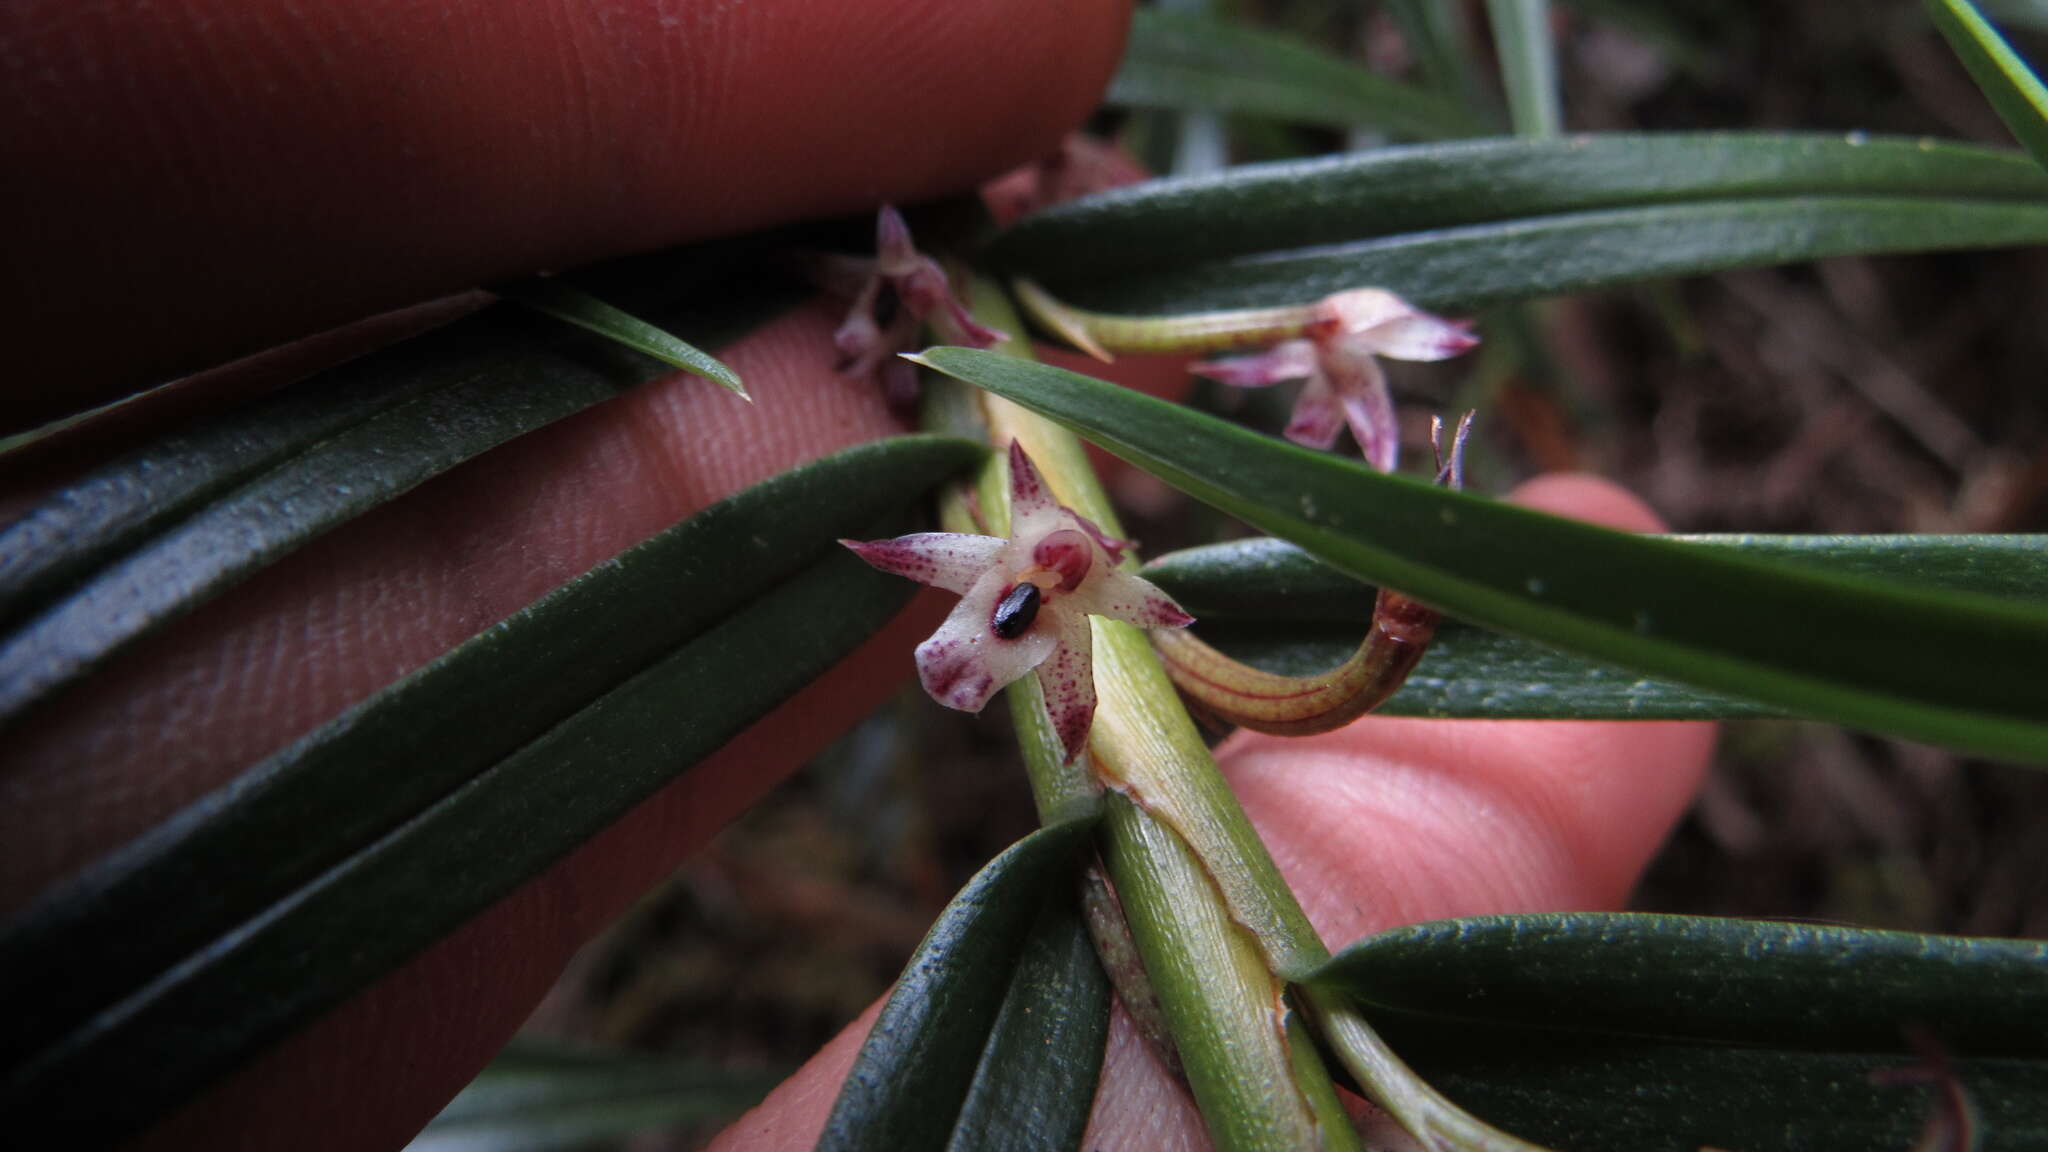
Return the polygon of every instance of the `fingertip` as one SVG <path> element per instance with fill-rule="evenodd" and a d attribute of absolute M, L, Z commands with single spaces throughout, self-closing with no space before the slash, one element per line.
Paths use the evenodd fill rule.
<path fill-rule="evenodd" d="M 798 219 L 947 195 L 1048 150 L 1092 108 L 1122 51 L 1127 0 L 1009 0 L 993 3 L 606 4 L 584 0 L 507 7 L 474 0 L 297 6 L 278 0 L 200 0 L 106 21 L 89 6 L 31 5 L 39 19 L 0 22 L 18 68 L 0 68 L 0 144 L 40 158 L 35 180 L 0 185 L 0 209 L 37 224 L 0 264 L 21 319 L 17 374 L 47 385 L 0 396 L 0 427 L 22 426 L 375 311 L 496 280 Z M 124 339 L 94 338 L 115 315 Z"/>
<path fill-rule="evenodd" d="M 1546 473 L 1524 482 L 1509 493 L 1508 500 L 1523 506 L 1624 531 L 1639 532 L 1662 532 L 1667 528 L 1662 518 L 1639 497 L 1609 480 L 1589 473 Z"/>

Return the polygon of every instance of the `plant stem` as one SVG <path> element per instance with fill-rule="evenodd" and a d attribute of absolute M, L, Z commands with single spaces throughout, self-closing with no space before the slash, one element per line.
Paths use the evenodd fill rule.
<path fill-rule="evenodd" d="M 1098 616 L 1092 620 L 1099 704 L 1088 752 L 1073 765 L 1062 765 L 1032 677 L 1009 691 L 1041 815 L 1097 799 L 1100 778 L 1115 783 L 1100 848 L 1199 1107 L 1219 1150 L 1355 1148 L 1353 1133 L 1322 1131 L 1309 1102 L 1332 1090 L 1319 1062 L 1300 1063 L 1290 1054 L 1283 1001 L 1286 986 L 1269 959 L 1278 950 L 1306 968 L 1327 955 L 1227 788 L 1142 631 Z M 1022 442 L 1060 501 L 1115 536 L 1123 531 L 1077 437 L 1041 417 L 993 396 L 980 394 L 990 443 Z M 1007 529 L 1005 455 L 995 452 L 979 481 L 982 532 Z M 977 316 L 991 326 L 1022 332 L 1000 291 L 985 279 L 973 285 Z M 1283 946 L 1270 946 L 1254 923 L 1285 937 Z M 1028 356 L 1021 341 L 1010 341 L 1000 350 Z M 950 518 L 969 519 L 965 505 L 954 506 Z M 1253 923 L 1239 912 L 1239 903 L 1255 910 Z M 1202 843 L 1189 839 L 1182 828 L 1195 828 Z"/>

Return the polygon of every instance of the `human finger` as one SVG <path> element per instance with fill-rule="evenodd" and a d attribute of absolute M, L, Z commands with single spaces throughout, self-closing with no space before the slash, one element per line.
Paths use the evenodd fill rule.
<path fill-rule="evenodd" d="M 777 4 L 580 0 L 506 6 L 485 0 L 304 5 L 282 0 L 187 0 L 109 13 L 65 0 L 24 0 L 0 7 L 0 147 L 17 177 L 0 183 L 0 211 L 23 224 L 0 257 L 17 386 L 0 395 L 0 431 L 28 426 L 169 377 L 376 312 L 512 276 L 779 222 L 946 194 L 1048 150 L 1095 102 L 1120 51 L 1129 0 L 1011 0 L 966 4 L 792 0 Z"/>

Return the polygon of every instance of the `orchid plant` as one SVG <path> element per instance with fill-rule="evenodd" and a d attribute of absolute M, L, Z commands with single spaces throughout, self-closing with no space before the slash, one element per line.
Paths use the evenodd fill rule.
<path fill-rule="evenodd" d="M 1928 10 L 2027 152 L 1924 140 L 1755 133 L 1560 136 L 1554 46 L 1541 0 L 1489 0 L 1512 135 L 1478 140 L 1493 114 L 1465 60 L 1464 5 L 1388 4 L 1426 82 L 1397 84 L 1282 35 L 1144 9 L 1110 98 L 1146 124 L 1219 128 L 1214 112 L 1381 127 L 1414 143 L 1113 187 L 1073 144 L 1023 179 L 1035 212 L 969 233 L 881 207 L 871 251 L 805 254 L 796 262 L 846 307 L 830 340 L 846 388 L 878 388 L 927 430 L 850 449 L 750 487 L 587 572 L 375 694 L 52 891 L 0 931 L 0 984 L 10 1008 L 0 1128 L 96 1147 L 135 1134 L 388 974 L 717 754 L 888 624 L 918 581 L 958 596 L 937 631 L 898 661 L 944 707 L 975 713 L 1003 693 L 1042 827 L 996 858 L 950 904 L 902 975 L 839 1094 L 820 1149 L 1079 1148 L 1116 1002 L 1228 1152 L 1414 1146 L 1437 1152 L 1568 1147 L 2021 1148 L 2048 1142 L 2048 945 L 1763 921 L 1592 913 L 1465 918 L 1325 944 L 1225 782 L 1197 720 L 1290 736 L 1332 729 L 1373 710 L 1409 716 L 1626 721 L 1794 716 L 2030 765 L 2048 763 L 2040 536 L 1648 538 L 1562 521 L 1466 490 L 1475 415 L 1431 424 L 1432 466 L 1398 476 L 1402 425 L 1381 361 L 1529 353 L 1535 298 L 1832 256 L 2048 243 L 2048 93 L 1971 0 L 1929 0 Z M 21 723 L 144 637 L 330 528 L 494 447 L 680 368 L 738 387 L 737 374 L 700 350 L 788 310 L 788 233 L 504 286 L 508 303 L 107 463 L 0 529 L 0 726 Z M 1189 371 L 1232 388 L 1298 388 L 1279 437 L 1034 360 L 1029 333 L 1093 356 L 1210 356 Z M 1081 442 L 1085 439 L 1265 535 L 1156 556 L 1144 567 Z"/>

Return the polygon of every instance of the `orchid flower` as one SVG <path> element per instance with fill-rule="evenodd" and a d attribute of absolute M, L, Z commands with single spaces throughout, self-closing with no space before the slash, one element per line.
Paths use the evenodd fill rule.
<path fill-rule="evenodd" d="M 1186 627 L 1194 619 L 1154 585 L 1117 567 L 1130 543 L 1107 536 L 1094 523 L 1058 503 L 1028 455 L 1014 440 L 1009 447 L 1011 536 L 1007 538 L 933 531 L 873 542 L 839 541 L 875 568 L 960 594 L 962 599 L 938 630 L 915 651 L 923 688 L 940 704 L 978 713 L 996 691 L 1037 669 L 1048 712 L 1069 762 L 1084 746 L 1097 702 L 1092 676 L 1090 615 L 1101 615 L 1149 629 Z"/>
<path fill-rule="evenodd" d="M 1192 372 L 1237 387 L 1262 387 L 1293 379 L 1307 379 L 1284 433 L 1288 439 L 1313 448 L 1331 448 L 1341 427 L 1348 423 L 1367 461 L 1380 471 L 1392 472 L 1398 461 L 1399 436 L 1391 396 L 1376 356 L 1413 361 L 1436 361 L 1460 354 L 1479 343 L 1466 323 L 1447 320 L 1419 310 L 1395 294 L 1381 289 L 1359 289 L 1332 294 L 1316 305 L 1301 338 L 1287 340 L 1260 354 L 1222 358 L 1193 366 Z"/>
<path fill-rule="evenodd" d="M 916 349 L 922 325 L 929 321 L 943 342 L 985 349 L 1006 337 L 1002 332 L 980 325 L 950 288 L 946 274 L 934 259 L 917 251 L 905 220 L 893 206 L 885 205 L 878 211 L 876 256 L 872 261 L 840 258 L 814 265 L 813 271 L 830 287 L 852 296 L 853 304 L 833 339 L 843 358 L 841 372 L 862 379 L 880 376 L 886 392 L 895 400 L 915 395 L 915 367 L 897 358 L 897 354 Z"/>

